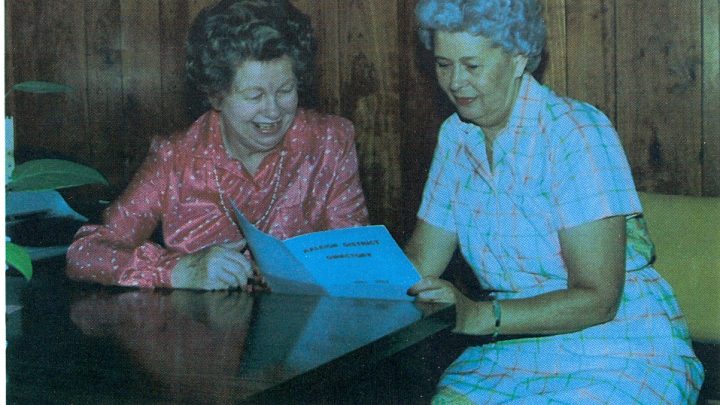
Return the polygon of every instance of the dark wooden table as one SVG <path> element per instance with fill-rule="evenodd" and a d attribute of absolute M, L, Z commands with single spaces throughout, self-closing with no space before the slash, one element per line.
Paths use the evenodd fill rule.
<path fill-rule="evenodd" d="M 55 263 L 38 270 L 30 283 L 19 277 L 6 277 L 7 299 L 7 403 L 75 403 L 332 403 L 333 399 L 376 372 L 384 362 L 401 353 L 411 351 L 441 334 L 447 334 L 453 318 L 452 308 L 446 305 L 422 305 L 411 302 L 349 299 L 264 293 L 252 295 L 240 292 L 156 291 L 105 287 L 69 282 Z"/>

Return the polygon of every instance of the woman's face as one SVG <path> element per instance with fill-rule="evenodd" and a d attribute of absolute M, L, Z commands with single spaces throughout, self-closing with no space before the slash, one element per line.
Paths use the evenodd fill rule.
<path fill-rule="evenodd" d="M 264 155 L 281 143 L 285 134 L 292 124 L 296 114 L 298 105 L 297 79 L 293 71 L 293 64 L 290 57 L 284 56 L 274 60 L 263 62 L 250 60 L 242 63 L 237 69 L 229 92 L 222 98 L 211 98 L 212 106 L 221 113 L 224 139 L 231 152 L 241 159 L 257 154 Z"/>
<path fill-rule="evenodd" d="M 499 47 L 495 47 L 489 39 L 465 32 L 455 32 L 437 31 L 434 36 L 434 49 L 437 78 L 440 86 L 454 104 L 460 116 L 465 120 L 470 121 L 484 129 L 497 132 L 504 128 L 515 101 L 527 59 L 522 56 L 512 56 Z"/>

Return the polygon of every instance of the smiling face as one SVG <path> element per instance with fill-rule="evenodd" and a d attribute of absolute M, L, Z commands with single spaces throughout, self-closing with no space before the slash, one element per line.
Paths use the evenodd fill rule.
<path fill-rule="evenodd" d="M 247 165 L 254 166 L 266 155 L 282 142 L 296 115 L 298 104 L 297 78 L 294 73 L 292 60 L 285 56 L 274 60 L 263 62 L 250 60 L 242 63 L 237 69 L 231 87 L 225 96 L 211 98 L 212 106 L 220 112 L 224 142 L 230 153 Z"/>
<path fill-rule="evenodd" d="M 522 56 L 512 56 L 499 47 L 495 47 L 489 39 L 465 32 L 453 32 L 437 31 L 434 35 L 434 49 L 437 79 L 440 86 L 456 107 L 458 113 L 464 120 L 472 122 L 479 126 L 489 135 L 494 135 L 504 128 L 511 112 L 518 92 L 527 59 Z"/>

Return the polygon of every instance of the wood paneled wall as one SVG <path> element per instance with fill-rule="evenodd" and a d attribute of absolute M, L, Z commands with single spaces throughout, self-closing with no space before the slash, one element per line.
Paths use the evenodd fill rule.
<path fill-rule="evenodd" d="M 546 0 L 549 32 L 550 69 L 545 72 L 544 81 L 560 93 L 591 102 L 607 113 L 614 122 L 623 141 L 639 189 L 674 194 L 720 196 L 720 190 L 720 37 L 720 13 L 718 0 Z"/>
<path fill-rule="evenodd" d="M 211 0 L 129 0 L 59 1 L 39 0 L 30 2 L 6 1 L 6 88 L 25 80 L 45 80 L 66 83 L 77 90 L 67 95 L 8 94 L 7 110 L 16 116 L 16 148 L 29 157 L 50 153 L 94 166 L 103 172 L 113 184 L 109 189 L 92 189 L 95 198 L 113 198 L 121 191 L 144 156 L 150 135 L 182 128 L 193 118 L 183 78 L 183 40 L 192 17 Z M 605 111 L 618 128 L 639 189 L 675 194 L 720 196 L 720 0 L 544 0 L 548 29 L 548 43 L 540 79 L 561 94 L 588 101 Z M 410 231 L 434 146 L 438 125 L 452 110 L 433 82 L 431 62 L 416 41 L 413 10 L 416 0 L 292 0 L 312 18 L 319 41 L 318 70 L 319 109 L 349 117 L 356 125 L 363 183 L 374 223 L 385 223 L 400 240 Z"/>

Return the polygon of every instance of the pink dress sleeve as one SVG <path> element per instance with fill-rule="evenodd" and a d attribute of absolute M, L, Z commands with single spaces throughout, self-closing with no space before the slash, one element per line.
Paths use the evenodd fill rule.
<path fill-rule="evenodd" d="M 70 279 L 93 282 L 108 285 L 136 286 L 146 288 L 171 286 L 171 273 L 181 254 L 168 251 L 158 244 L 150 241 L 150 237 L 160 222 L 163 202 L 172 163 L 167 154 L 163 157 L 160 152 L 160 143 L 154 141 L 148 156 L 139 169 L 131 183 L 118 200 L 105 210 L 103 225 L 85 225 L 77 233 L 68 251 L 66 273 Z"/>
<path fill-rule="evenodd" d="M 333 229 L 344 228 L 368 224 L 368 213 L 359 175 L 358 162 L 354 139 L 355 133 L 353 125 L 343 118 L 338 128 L 329 128 L 345 134 L 339 138 L 347 141 L 340 143 L 339 149 L 332 154 L 335 158 L 335 166 L 326 204 L 326 213 L 327 229 Z"/>

